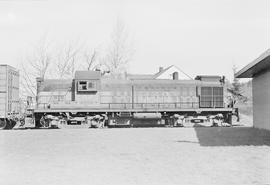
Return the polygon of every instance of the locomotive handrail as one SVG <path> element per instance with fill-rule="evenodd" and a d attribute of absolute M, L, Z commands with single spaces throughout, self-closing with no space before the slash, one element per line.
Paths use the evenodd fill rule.
<path fill-rule="evenodd" d="M 200 102 L 175 102 L 169 103 L 165 102 L 155 103 L 148 103 L 150 102 L 144 103 L 138 103 L 126 102 L 124 103 L 100 103 L 100 107 L 99 105 L 96 105 L 96 108 L 103 107 L 103 108 L 107 108 L 111 110 L 116 109 L 149 109 L 153 108 L 158 110 L 163 109 L 181 109 L 181 108 L 185 109 L 204 108 L 220 108 L 224 107 L 224 103 L 223 106 L 214 106 L 214 105 L 202 107 L 200 106 Z M 38 107 L 41 108 L 46 109 L 50 109 L 50 104 L 44 103 L 39 103 Z"/>
<path fill-rule="evenodd" d="M 108 105 L 108 109 L 117 109 L 121 108 L 126 109 L 134 109 L 139 108 L 141 109 L 154 108 L 160 109 L 169 108 L 177 109 L 182 108 L 188 108 L 192 109 L 195 108 L 199 108 L 199 102 L 181 102 L 167 103 L 161 102 L 163 103 L 102 103 L 100 104 L 107 105 Z"/>

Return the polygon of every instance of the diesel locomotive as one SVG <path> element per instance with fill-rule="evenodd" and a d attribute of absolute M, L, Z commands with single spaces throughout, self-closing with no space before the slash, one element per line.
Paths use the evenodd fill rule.
<path fill-rule="evenodd" d="M 122 78 L 113 78 L 108 75 L 104 75 L 99 71 L 76 71 L 73 79 L 47 79 L 37 78 L 37 87 L 36 108 L 29 111 L 25 125 L 38 128 L 48 128 L 93 127 L 130 127 L 153 126 L 182 126 L 184 122 L 188 121 L 193 122 L 203 122 L 214 116 L 218 115 L 224 122 L 231 124 L 233 108 L 228 108 L 225 102 L 226 91 L 225 84 L 225 78 L 218 76 L 198 76 L 194 79 L 178 79 L 178 72 L 174 72 L 171 79 L 158 79 L 155 75 L 139 77 L 126 76 Z"/>

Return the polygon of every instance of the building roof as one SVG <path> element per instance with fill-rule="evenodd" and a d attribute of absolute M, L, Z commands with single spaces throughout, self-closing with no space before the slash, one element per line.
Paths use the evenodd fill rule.
<path fill-rule="evenodd" d="M 269 49 L 262 54 L 256 59 L 254 61 L 250 63 L 238 72 L 235 75 L 236 78 L 251 78 L 255 76 L 255 75 L 260 73 L 266 70 L 270 69 L 270 49 Z"/>
<path fill-rule="evenodd" d="M 172 67 L 174 66 L 172 65 L 158 72 L 154 75 L 154 78 L 156 78 L 160 76 Z"/>
<path fill-rule="evenodd" d="M 14 67 L 11 66 L 7 64 L 0 64 L 0 67 L 4 67 L 14 70 L 12 71 L 17 71 L 18 73 L 18 70 Z"/>
<path fill-rule="evenodd" d="M 163 69 L 164 68 L 160 68 L 160 69 L 157 73 L 153 74 L 127 74 L 127 78 L 131 80 L 145 80 L 156 79 L 166 72 L 167 71 L 173 67 L 177 68 L 178 70 L 186 76 L 190 78 L 191 79 L 190 77 L 177 67 L 174 65 L 172 65 L 168 67 Z"/>
<path fill-rule="evenodd" d="M 101 78 L 101 74 L 100 71 L 76 71 L 75 74 L 75 80 L 97 80 Z"/>

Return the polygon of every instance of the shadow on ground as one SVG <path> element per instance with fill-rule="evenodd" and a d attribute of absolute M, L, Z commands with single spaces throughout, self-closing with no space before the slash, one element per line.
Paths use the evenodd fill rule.
<path fill-rule="evenodd" d="M 249 127 L 213 127 L 209 128 L 201 127 L 195 127 L 196 134 L 200 145 L 203 146 L 248 146 L 246 145 L 255 146 L 264 146 L 262 145 L 270 146 L 270 131 L 257 129 Z"/>

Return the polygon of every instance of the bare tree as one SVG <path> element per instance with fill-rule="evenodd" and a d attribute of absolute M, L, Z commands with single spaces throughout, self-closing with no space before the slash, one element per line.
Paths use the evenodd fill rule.
<path fill-rule="evenodd" d="M 97 58 L 97 53 L 95 49 L 93 52 L 90 52 L 86 50 L 83 55 L 85 63 L 87 64 L 87 68 L 88 72 L 89 70 L 93 70 L 100 64 L 96 64 Z"/>
<path fill-rule="evenodd" d="M 21 64 L 20 70 L 21 82 L 20 80 L 21 87 L 21 91 L 23 96 L 30 96 L 34 97 L 36 94 L 36 77 L 45 78 L 48 72 L 49 67 L 53 61 L 53 57 L 51 52 L 49 48 L 50 48 L 50 45 L 46 37 L 43 37 L 34 47 L 32 53 L 29 55 L 24 59 L 23 60 Z"/>
<path fill-rule="evenodd" d="M 117 74 L 122 73 L 126 71 L 127 65 L 131 60 L 133 52 L 131 48 L 131 44 L 129 40 L 129 36 L 126 28 L 123 22 L 119 21 L 117 21 L 117 23 L 112 33 L 111 40 L 111 44 L 109 48 L 108 53 L 106 57 L 106 65 L 109 69 L 112 74 Z"/>
<path fill-rule="evenodd" d="M 233 108 L 236 103 L 241 102 L 246 103 L 248 100 L 248 98 L 242 94 L 242 84 L 238 81 L 240 80 L 236 78 L 235 75 L 237 71 L 237 67 L 234 65 L 232 69 L 233 69 L 234 78 L 232 84 L 231 82 L 230 87 L 227 88 L 228 92 L 230 92 L 231 96 L 230 98 L 229 96 L 230 104 L 232 105 L 229 105 Z"/>
<path fill-rule="evenodd" d="M 36 46 L 34 49 L 33 54 L 27 57 L 26 61 L 30 66 L 32 68 L 32 72 L 37 76 L 43 78 L 44 78 L 47 72 L 48 68 L 52 61 L 52 55 L 49 50 L 49 46 L 50 46 L 46 38 L 43 38 Z"/>
<path fill-rule="evenodd" d="M 233 91 L 239 94 L 241 94 L 241 85 L 239 81 L 240 80 L 235 77 L 237 71 L 237 67 L 234 65 L 232 69 L 233 69 L 234 79 L 233 80 L 232 87 Z"/>
<path fill-rule="evenodd" d="M 59 78 L 66 78 L 71 77 L 73 76 L 76 69 L 76 66 L 78 59 L 79 52 L 81 48 L 76 46 L 72 44 L 69 44 L 69 45 L 60 51 L 57 56 L 56 69 L 57 74 Z"/>
<path fill-rule="evenodd" d="M 32 96 L 30 97 L 35 97 L 36 93 L 36 84 L 34 80 L 35 80 L 35 78 L 33 74 L 29 73 L 24 66 L 25 65 L 21 65 L 20 75 L 21 77 L 20 82 L 21 90 L 21 94 L 23 97 Z"/>

